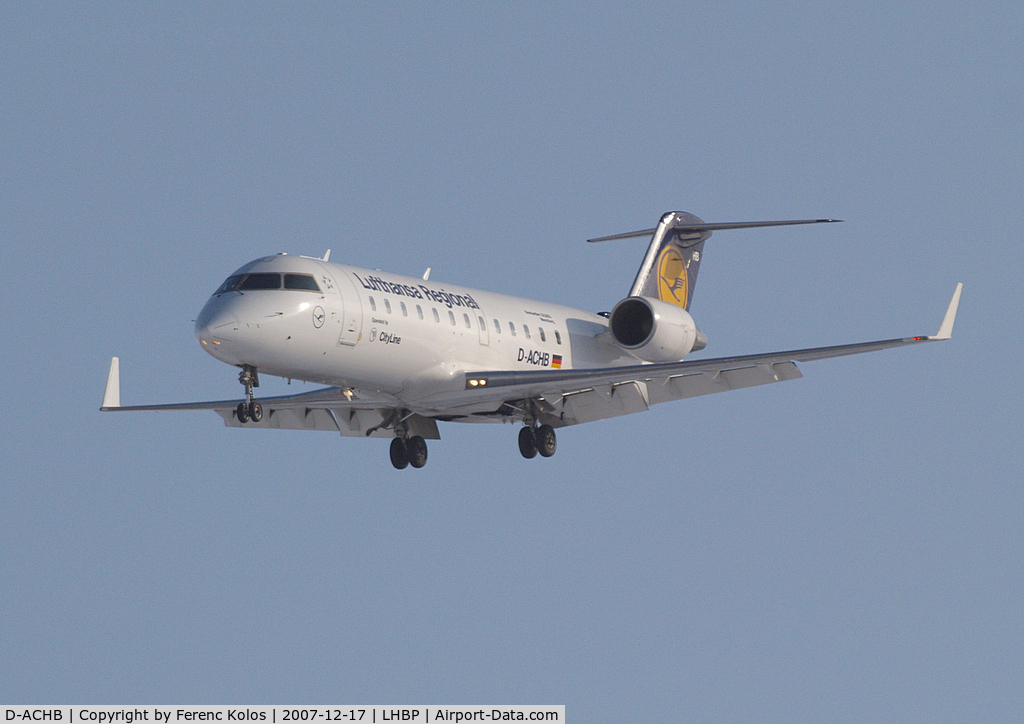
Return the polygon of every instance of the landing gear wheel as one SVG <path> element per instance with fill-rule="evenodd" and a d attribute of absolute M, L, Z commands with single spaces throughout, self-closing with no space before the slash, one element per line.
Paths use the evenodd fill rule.
<path fill-rule="evenodd" d="M 248 414 L 251 421 L 258 423 L 263 418 L 263 412 L 261 404 L 254 401 L 248 406 Z"/>
<path fill-rule="evenodd" d="M 556 451 L 557 444 L 555 431 L 551 425 L 544 424 L 537 429 L 534 437 L 537 451 L 544 457 L 551 457 Z"/>
<path fill-rule="evenodd" d="M 390 448 L 390 458 L 392 463 L 395 468 L 400 470 L 406 468 L 409 463 L 409 459 L 406 441 L 401 438 L 396 437 L 392 441 Z"/>
<path fill-rule="evenodd" d="M 240 402 L 236 409 L 236 416 L 240 423 L 245 424 L 249 419 L 249 413 L 248 408 L 245 402 Z"/>
<path fill-rule="evenodd" d="M 408 462 L 415 468 L 421 468 L 425 466 L 428 454 L 426 442 L 421 436 L 413 436 L 406 441 L 406 450 Z"/>
<path fill-rule="evenodd" d="M 535 457 L 538 451 L 533 428 L 525 425 L 520 431 L 518 441 L 520 451 L 523 457 L 529 459 Z"/>

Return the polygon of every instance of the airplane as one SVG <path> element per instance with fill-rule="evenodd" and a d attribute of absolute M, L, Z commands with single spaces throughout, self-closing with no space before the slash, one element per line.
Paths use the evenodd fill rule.
<path fill-rule="evenodd" d="M 647 410 L 652 404 L 801 378 L 797 363 L 950 339 L 963 285 L 958 284 L 936 334 L 777 352 L 684 361 L 688 354 L 706 348 L 708 341 L 689 313 L 705 244 L 714 231 L 837 222 L 833 219 L 720 223 L 707 223 L 687 212 L 667 212 L 654 228 L 592 239 L 596 242 L 651 236 L 649 245 L 628 295 L 607 312 L 597 314 L 565 306 L 433 282 L 428 274 L 415 278 L 329 262 L 330 250 L 321 258 L 280 254 L 253 260 L 230 275 L 209 298 L 194 324 L 200 347 L 220 361 L 239 368 L 245 399 L 169 404 L 121 406 L 119 357 L 112 357 L 101 411 L 214 410 L 229 427 L 323 430 L 346 436 L 390 438 L 390 460 L 396 469 L 426 465 L 428 439 L 440 439 L 438 422 L 522 423 L 517 442 L 523 458 L 550 457 L 556 452 L 556 429 Z M 326 385 L 312 392 L 256 399 L 261 374 Z"/>

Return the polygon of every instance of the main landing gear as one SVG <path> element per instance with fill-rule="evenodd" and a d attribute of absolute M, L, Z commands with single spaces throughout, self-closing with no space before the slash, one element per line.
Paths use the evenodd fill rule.
<path fill-rule="evenodd" d="M 520 451 L 524 458 L 531 459 L 539 453 L 544 457 L 551 457 L 555 453 L 557 445 L 555 430 L 551 425 L 543 424 L 537 427 L 529 424 L 520 429 L 518 441 Z"/>
<path fill-rule="evenodd" d="M 253 388 L 259 386 L 259 382 L 257 370 L 253 365 L 242 365 L 242 371 L 239 375 L 239 382 L 245 387 L 246 401 L 239 403 L 236 409 L 236 416 L 240 423 L 251 421 L 259 423 L 263 416 L 263 410 L 261 404 L 254 399 Z"/>
<path fill-rule="evenodd" d="M 524 458 L 533 459 L 539 452 L 542 457 L 550 457 L 554 455 L 557 445 L 555 430 L 550 424 L 538 424 L 541 412 L 536 400 L 528 399 L 523 401 L 521 409 L 524 426 L 520 431 L 518 438 L 519 450 Z"/>
<path fill-rule="evenodd" d="M 424 438 L 418 435 L 410 437 L 406 420 L 413 414 L 407 412 L 403 415 L 401 410 L 395 409 L 380 425 L 369 429 L 366 434 L 370 435 L 378 429 L 393 427 L 395 434 L 390 446 L 390 459 L 395 468 L 401 470 L 410 465 L 415 468 L 421 468 L 425 466 L 428 455 L 427 446 Z"/>
<path fill-rule="evenodd" d="M 403 469 L 410 465 L 415 468 L 421 468 L 425 466 L 428 454 L 426 442 L 420 435 L 407 438 L 397 437 L 393 439 L 390 448 L 390 458 L 393 465 L 396 469 Z"/>

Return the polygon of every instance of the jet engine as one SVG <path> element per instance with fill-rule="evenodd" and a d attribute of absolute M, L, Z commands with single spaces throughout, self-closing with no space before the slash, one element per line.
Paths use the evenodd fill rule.
<path fill-rule="evenodd" d="M 707 343 L 705 335 L 697 329 L 694 321 L 688 312 L 679 306 L 648 297 L 635 296 L 624 299 L 615 306 L 609 318 L 609 327 L 616 342 L 634 356 L 642 360 L 655 363 L 679 361 L 692 351 L 703 349 Z"/>

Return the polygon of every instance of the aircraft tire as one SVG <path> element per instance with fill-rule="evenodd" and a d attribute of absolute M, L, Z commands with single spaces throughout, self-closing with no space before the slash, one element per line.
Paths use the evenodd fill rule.
<path fill-rule="evenodd" d="M 253 422 L 259 423 L 263 416 L 263 412 L 261 404 L 255 401 L 250 404 L 248 411 L 249 417 Z"/>
<path fill-rule="evenodd" d="M 243 424 L 249 421 L 249 413 L 248 408 L 245 402 L 240 402 L 236 410 L 236 416 L 239 422 Z"/>
<path fill-rule="evenodd" d="M 406 444 L 407 457 L 410 465 L 415 468 L 420 468 L 424 467 L 427 461 L 428 454 L 427 445 L 424 439 L 420 436 L 414 436 L 409 438 Z"/>
<path fill-rule="evenodd" d="M 533 428 L 529 426 L 525 426 L 520 430 L 518 442 L 520 451 L 523 457 L 529 459 L 535 457 L 538 451 Z"/>
<path fill-rule="evenodd" d="M 409 463 L 409 457 L 405 440 L 396 437 L 392 440 L 390 448 L 390 458 L 392 463 L 395 468 L 400 470 L 406 468 Z"/>
<path fill-rule="evenodd" d="M 557 443 L 556 436 L 554 428 L 550 425 L 545 424 L 540 426 L 535 433 L 536 448 L 542 457 L 550 457 L 555 454 Z"/>

